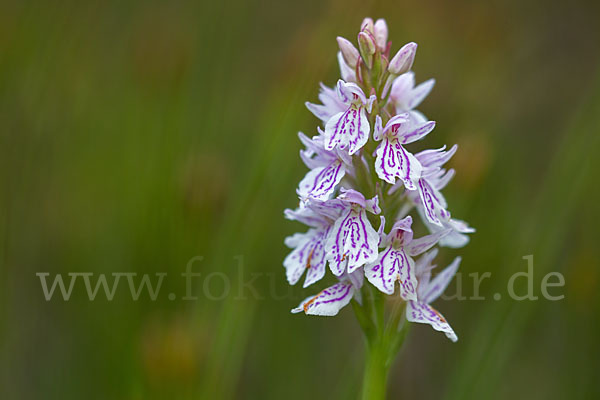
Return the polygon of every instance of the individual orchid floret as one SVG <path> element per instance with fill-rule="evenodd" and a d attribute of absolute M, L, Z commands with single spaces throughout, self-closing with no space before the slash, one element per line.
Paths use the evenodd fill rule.
<path fill-rule="evenodd" d="M 392 184 L 396 183 L 396 178 L 401 179 L 407 190 L 417 190 L 417 182 L 421 176 L 422 168 L 420 163 L 415 156 L 404 149 L 403 145 L 411 143 L 421 139 L 431 132 L 435 126 L 435 122 L 429 121 L 424 123 L 414 124 L 407 113 L 392 117 L 382 129 L 381 117 L 377 116 L 374 131 L 374 139 L 381 142 L 376 151 L 375 170 L 380 179 Z"/>
<path fill-rule="evenodd" d="M 323 201 L 309 199 L 305 202 L 301 202 L 299 207 L 295 210 L 286 209 L 284 213 L 287 219 L 298 221 L 311 227 L 306 233 L 297 233 L 285 239 L 285 244 L 294 250 L 286 257 L 283 263 L 288 281 L 292 285 L 296 284 L 303 274 L 307 271 L 304 288 L 322 279 L 325 274 L 327 261 L 324 248 L 327 239 L 336 220 L 347 210 L 348 206 L 345 201 L 334 199 Z"/>
<path fill-rule="evenodd" d="M 347 171 L 352 171 L 352 162 L 351 158 L 347 153 L 338 150 L 330 151 L 323 149 L 323 136 L 316 136 L 310 139 L 303 134 L 299 132 L 299 138 L 306 147 L 306 150 L 300 152 L 301 157 L 307 166 L 311 169 L 300 183 L 297 192 L 301 199 L 312 198 L 320 200 L 326 200 L 331 197 L 337 186 L 345 175 Z"/>
<path fill-rule="evenodd" d="M 406 317 L 409 322 L 430 324 L 435 330 L 445 333 L 448 338 L 454 342 L 458 340 L 457 336 L 454 331 L 444 317 L 435 309 L 429 304 L 436 300 L 444 291 L 452 279 L 456 272 L 461 260 L 458 256 L 455 260 L 432 280 L 431 279 L 431 261 L 436 253 L 433 253 L 433 257 L 429 254 L 425 254 L 419 261 L 416 266 L 418 283 L 417 294 L 417 300 L 411 300 L 407 302 Z"/>
<path fill-rule="evenodd" d="M 415 80 L 413 72 L 406 72 L 395 79 L 392 84 L 390 94 L 390 101 L 393 105 L 397 113 L 401 113 L 408 112 L 415 121 L 422 122 L 427 120 L 425 116 L 419 112 L 415 110 L 431 91 L 435 83 L 435 79 L 431 79 L 424 82 L 415 87 Z M 393 61 L 389 63 L 391 65 Z"/>
<path fill-rule="evenodd" d="M 287 281 L 292 285 L 296 284 L 306 270 L 308 270 L 304 284 L 304 288 L 322 279 L 325 274 L 327 261 L 326 260 L 324 247 L 326 238 L 330 231 L 335 220 L 341 211 L 329 210 L 326 212 L 320 212 L 302 203 L 298 210 L 285 210 L 286 218 L 304 223 L 311 228 L 305 233 L 297 233 L 285 239 L 285 244 L 294 250 L 285 258 L 283 264 L 286 270 Z"/>
<path fill-rule="evenodd" d="M 395 222 L 388 235 L 382 233 L 385 220 L 382 216 L 382 221 L 380 230 L 381 240 L 379 246 L 385 248 L 379 255 L 376 261 L 364 267 L 365 275 L 370 282 L 381 291 L 389 295 L 394 293 L 396 280 L 399 284 L 401 297 L 405 300 L 417 300 L 417 281 L 414 261 L 412 257 L 419 255 L 433 247 L 440 239 L 449 234 L 450 230 L 442 231 L 413 240 L 412 221 L 411 215 Z"/>
<path fill-rule="evenodd" d="M 372 103 L 377 99 L 373 94 L 368 99 L 362 90 L 357 84 L 349 83 L 339 80 L 337 86 L 337 91 L 338 99 L 346 106 L 345 110 L 332 116 L 326 124 L 324 134 L 325 141 L 324 142 L 325 149 L 332 150 L 337 147 L 341 150 L 346 150 L 351 156 L 359 150 L 365 145 L 369 138 L 370 126 L 367 116 L 367 112 L 371 112 Z"/>
<path fill-rule="evenodd" d="M 363 284 L 363 276 L 360 270 L 354 273 L 341 275 L 339 282 L 313 296 L 310 296 L 301 302 L 299 306 L 290 312 L 297 313 L 303 312 L 308 315 L 327 316 L 334 316 L 338 314 L 339 310 L 345 306 L 354 298 L 360 302 L 360 290 Z"/>
<path fill-rule="evenodd" d="M 325 240 L 332 226 L 323 226 L 321 227 L 309 229 L 306 233 L 297 233 L 285 239 L 286 246 L 294 249 L 285 259 L 283 263 L 286 270 L 287 281 L 292 285 L 296 284 L 305 271 L 308 270 L 303 287 L 306 287 L 322 279 L 326 271 L 326 263 L 324 247 Z"/>
<path fill-rule="evenodd" d="M 329 266 L 334 275 L 340 276 L 345 272 L 352 273 L 360 267 L 377 259 L 378 251 L 379 235 L 373 228 L 367 217 L 366 211 L 376 214 L 380 214 L 377 195 L 372 199 L 368 200 L 360 193 L 352 189 L 347 190 L 341 189 L 341 193 L 336 199 L 346 204 L 347 210 L 340 215 L 328 236 L 325 247 L 326 255 L 329 262 Z"/>
<path fill-rule="evenodd" d="M 411 42 L 402 47 L 390 61 L 388 66 L 388 70 L 391 74 L 396 75 L 400 75 L 410 71 L 414 62 L 415 57 L 417 48 L 417 43 Z"/>

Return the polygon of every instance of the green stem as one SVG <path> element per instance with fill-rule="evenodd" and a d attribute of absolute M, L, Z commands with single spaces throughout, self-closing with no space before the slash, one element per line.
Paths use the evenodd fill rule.
<path fill-rule="evenodd" d="M 404 314 L 405 302 L 400 301 L 395 303 L 386 325 L 380 324 L 368 325 L 372 328 L 376 327 L 376 334 L 371 330 L 369 335 L 365 330 L 367 338 L 367 350 L 363 380 L 361 400 L 384 400 L 386 397 L 386 389 L 389 370 L 405 339 L 408 327 L 404 318 Z M 374 316 L 375 319 L 381 318 L 378 314 L 379 310 L 376 306 L 377 315 Z M 374 302 L 377 303 L 376 297 Z"/>
<path fill-rule="evenodd" d="M 361 398 L 363 400 L 385 400 L 386 396 L 387 379 L 389 370 L 389 363 L 387 363 L 387 352 L 382 343 L 378 342 L 369 347 L 367 354 L 365 369 L 363 380 L 363 386 Z"/>

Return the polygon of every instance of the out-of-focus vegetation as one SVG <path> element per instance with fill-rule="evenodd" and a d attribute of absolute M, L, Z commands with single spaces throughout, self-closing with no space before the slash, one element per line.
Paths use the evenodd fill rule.
<path fill-rule="evenodd" d="M 331 85 L 337 78 L 335 35 L 353 36 L 364 16 L 386 17 L 396 49 L 409 40 L 420 43 L 414 68 L 418 82 L 434 76 L 438 84 L 421 109 L 438 123 L 428 145 L 460 144 L 452 164 L 459 172 L 447 191 L 453 214 L 479 229 L 466 249 L 444 251 L 440 264 L 462 254 L 462 291 L 473 296 L 471 273 L 492 272 L 479 288 L 483 301 L 447 301 L 437 304 L 461 337 L 457 345 L 425 326 L 414 326 L 390 379 L 392 398 L 498 399 L 515 398 L 544 399 L 599 398 L 600 273 L 598 258 L 600 111 L 600 7 L 594 1 L 388 2 L 338 0 L 293 2 L 227 0 L 222 2 L 6 1 L 0 6 L 0 355 L 0 399 L 261 399 L 355 398 L 363 359 L 363 338 L 349 308 L 335 318 L 309 318 L 288 312 L 317 287 L 288 289 L 281 263 L 286 253 L 282 238 L 301 227 L 282 218 L 282 209 L 296 204 L 295 186 L 306 171 L 298 157 L 297 130 L 313 133 L 318 121 L 303 107 L 304 100 L 316 100 L 319 80 Z M 78 283 L 69 301 L 44 299 L 37 272 L 143 273 L 167 273 L 156 302 L 144 294 L 134 302 L 123 283 L 110 302 L 101 294 L 92 302 Z M 542 277 L 553 270 L 565 275 L 566 287 L 553 289 L 566 297 L 560 301 L 509 301 L 505 288 L 511 274 L 527 269 L 523 256 L 534 255 L 534 289 L 539 297 Z M 192 266 L 203 275 L 193 280 L 196 301 L 181 300 L 187 289 L 181 274 L 194 256 L 204 256 Z M 217 300 L 224 288 L 217 271 L 230 277 L 229 295 Z M 255 278 L 250 289 L 239 284 Z"/>

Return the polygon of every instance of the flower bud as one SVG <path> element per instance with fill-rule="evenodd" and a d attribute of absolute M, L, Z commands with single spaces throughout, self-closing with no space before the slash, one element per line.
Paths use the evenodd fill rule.
<path fill-rule="evenodd" d="M 379 48 L 381 52 L 385 51 L 387 44 L 388 34 L 388 30 L 387 25 L 384 19 L 378 19 L 374 25 L 374 34 L 377 47 Z"/>
<path fill-rule="evenodd" d="M 366 31 L 372 34 L 374 33 L 374 24 L 372 19 L 368 17 L 364 19 L 361 24 L 361 31 Z"/>
<path fill-rule="evenodd" d="M 376 46 L 374 37 L 366 31 L 361 31 L 358 35 L 358 41 L 359 45 L 360 53 L 363 59 L 369 68 L 371 68 L 373 64 L 373 55 L 376 51 Z"/>
<path fill-rule="evenodd" d="M 346 63 L 349 67 L 355 68 L 357 64 L 360 55 L 358 51 L 351 42 L 346 39 L 342 37 L 337 37 L 338 45 Z"/>
<path fill-rule="evenodd" d="M 402 47 L 396 54 L 392 59 L 389 64 L 388 71 L 393 74 L 398 75 L 402 74 L 410 70 L 413 64 L 415 55 L 416 54 L 417 44 L 413 42 L 410 42 Z"/>

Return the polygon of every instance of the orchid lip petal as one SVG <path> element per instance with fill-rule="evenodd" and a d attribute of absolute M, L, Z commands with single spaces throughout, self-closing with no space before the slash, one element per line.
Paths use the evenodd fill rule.
<path fill-rule="evenodd" d="M 379 237 L 367 218 L 365 209 L 355 210 L 351 208 L 337 220 L 328 236 L 325 247 L 331 271 L 334 275 L 339 276 L 346 272 L 351 273 L 365 264 L 376 260 L 378 252 Z"/>
<path fill-rule="evenodd" d="M 308 315 L 327 316 L 333 316 L 338 314 L 339 310 L 348 304 L 354 295 L 355 290 L 353 286 L 350 282 L 340 282 L 320 292 L 316 296 L 311 296 L 302 301 L 299 306 L 291 311 L 293 313 L 303 312 Z"/>
<path fill-rule="evenodd" d="M 405 300 L 417 300 L 417 281 L 415 273 L 415 262 L 401 249 L 398 250 L 389 245 L 384 251 L 379 254 L 377 261 L 365 266 L 365 275 L 371 284 L 375 286 L 384 293 L 390 295 L 395 292 L 395 282 L 399 282 L 401 297 Z"/>
<path fill-rule="evenodd" d="M 458 339 L 455 333 L 444 317 L 437 310 L 425 303 L 414 301 L 407 302 L 406 317 L 409 322 L 421 323 L 428 324 L 438 331 L 445 333 L 448 338 L 455 343 Z"/>

